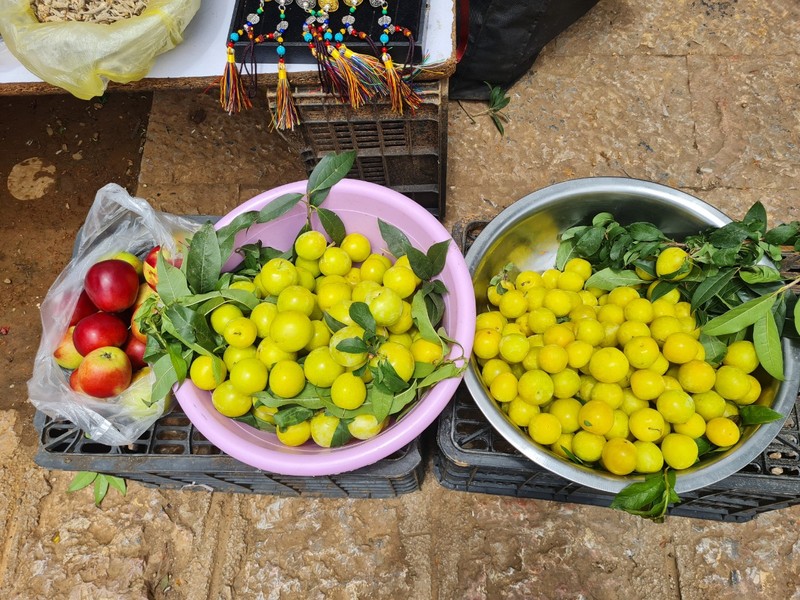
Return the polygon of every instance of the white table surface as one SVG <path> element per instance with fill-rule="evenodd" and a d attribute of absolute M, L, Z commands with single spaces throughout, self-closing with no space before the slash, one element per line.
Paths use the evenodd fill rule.
<path fill-rule="evenodd" d="M 147 77 L 160 79 L 202 77 L 215 77 L 220 75 L 225 64 L 226 42 L 235 0 L 203 0 L 200 9 L 184 32 L 184 41 L 174 49 L 159 56 Z M 454 15 L 454 0 L 428 0 L 423 42 L 424 52 L 429 55 L 427 66 L 440 64 L 452 58 L 454 53 L 453 31 Z M 0 83 L 23 83 L 42 82 L 37 76 L 31 73 L 13 56 L 4 43 L 0 39 Z M 297 72 L 317 70 L 313 63 L 287 63 L 287 70 Z M 276 64 L 263 64 L 258 66 L 265 73 L 276 72 Z"/>

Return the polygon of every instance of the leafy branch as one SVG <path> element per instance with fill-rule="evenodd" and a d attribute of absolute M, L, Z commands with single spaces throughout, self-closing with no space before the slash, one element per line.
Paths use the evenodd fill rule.
<path fill-rule="evenodd" d="M 796 330 L 800 335 L 800 305 L 795 294 L 787 293 L 800 283 L 800 277 L 786 282 L 781 271 L 782 247 L 800 248 L 800 222 L 794 221 L 768 230 L 766 213 L 763 204 L 756 202 L 741 221 L 733 221 L 719 228 L 709 228 L 680 242 L 667 237 L 653 223 L 637 222 L 623 226 L 608 212 L 595 215 L 590 225 L 578 225 L 563 231 L 555 265 L 561 269 L 572 256 L 590 260 L 595 271 L 586 285 L 608 290 L 619 286 L 654 285 L 650 297 L 654 300 L 673 290 L 679 290 L 682 300 L 690 302 L 703 335 L 701 340 L 708 351 L 707 360 L 713 364 L 722 359 L 719 350 L 749 334 L 753 341 L 760 361 L 769 374 L 780 380 L 784 379 L 780 340 L 788 313 L 792 314 Z M 658 255 L 670 246 L 680 246 L 687 251 L 689 259 L 682 267 L 680 279 L 657 278 L 655 265 Z M 765 259 L 771 260 L 774 265 L 764 264 Z"/>
<path fill-rule="evenodd" d="M 504 127 L 503 123 L 507 123 L 511 120 L 502 110 L 510 103 L 510 99 L 502 88 L 498 86 L 493 86 L 487 82 L 485 82 L 490 89 L 490 95 L 488 103 L 488 108 L 480 112 L 473 114 L 469 113 L 459 100 L 459 105 L 474 125 L 477 117 L 488 115 L 501 135 L 504 136 Z"/>
<path fill-rule="evenodd" d="M 67 490 L 69 493 L 78 491 L 87 487 L 93 484 L 94 504 L 99 507 L 110 488 L 116 489 L 121 494 L 125 497 L 127 490 L 125 480 L 115 476 L 99 473 L 82 471 L 77 473 L 71 482 Z"/>

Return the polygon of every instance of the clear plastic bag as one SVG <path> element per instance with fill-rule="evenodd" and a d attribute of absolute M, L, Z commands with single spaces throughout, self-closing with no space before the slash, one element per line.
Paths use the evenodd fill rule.
<path fill-rule="evenodd" d="M 184 30 L 200 7 L 200 0 L 149 0 L 147 7 L 140 15 L 108 24 L 75 21 L 42 23 L 36 18 L 29 0 L 0 0 L 0 34 L 14 56 L 30 71 L 46 82 L 64 89 L 81 99 L 87 100 L 103 94 L 109 81 L 125 83 L 141 79 L 150 71 L 156 56 L 173 48 L 182 42 Z"/>
<path fill-rule="evenodd" d="M 29 399 L 37 409 L 55 419 L 66 419 L 79 427 L 95 441 L 111 446 L 130 445 L 170 408 L 168 399 L 161 399 L 148 406 L 153 379 L 152 373 L 133 384 L 118 396 L 102 400 L 73 391 L 69 384 L 68 375 L 54 360 L 53 353 L 63 338 L 82 289 L 85 274 L 93 264 L 121 251 L 127 251 L 142 257 L 155 245 L 160 245 L 176 257 L 180 254 L 179 242 L 199 228 L 199 221 L 156 211 L 144 199 L 132 197 L 118 184 L 108 184 L 99 190 L 75 243 L 73 257 L 54 282 L 41 305 L 42 337 L 35 359 L 32 378 L 28 382 Z"/>

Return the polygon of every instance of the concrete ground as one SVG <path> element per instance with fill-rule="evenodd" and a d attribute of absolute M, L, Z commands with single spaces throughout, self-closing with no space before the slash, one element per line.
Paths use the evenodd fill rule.
<path fill-rule="evenodd" d="M 37 203 L 63 208 L 51 192 L 25 202 L 1 190 L 5 246 L 0 257 L 3 280 L 0 325 L 11 325 L 0 339 L 6 361 L 0 380 L 6 395 L 0 415 L 0 599 L 381 598 L 491 599 L 500 598 L 646 598 L 651 599 L 800 598 L 800 506 L 767 513 L 746 524 L 730 524 L 676 517 L 658 525 L 604 508 L 454 492 L 440 487 L 429 469 L 420 490 L 388 500 L 299 499 L 202 491 L 165 491 L 130 483 L 126 498 L 112 491 L 97 509 L 88 490 L 67 495 L 71 472 L 45 470 L 35 465 L 36 439 L 24 386 L 39 336 L 36 306 L 70 253 L 71 241 L 91 198 L 60 212 L 34 210 Z M 800 131 L 797 100 L 800 83 L 800 6 L 793 0 L 750 2 L 703 0 L 602 0 L 590 13 L 546 48 L 529 73 L 511 89 L 505 137 L 500 136 L 487 118 L 469 119 L 482 105 L 449 103 L 447 226 L 489 217 L 531 191 L 570 178 L 599 175 L 629 176 L 669 184 L 702 198 L 735 217 L 760 199 L 777 222 L 799 219 Z M 263 114 L 253 112 L 233 118 L 220 114 L 213 97 L 190 91 L 154 93 L 138 176 L 128 189 L 170 213 L 222 214 L 259 191 L 304 177 L 296 155 L 264 126 Z M 119 168 L 96 157 L 99 178 Z M 32 155 L 30 148 L 18 147 L 18 162 Z M 52 178 L 69 178 L 68 170 L 53 171 Z M 45 232 L 49 245 L 35 243 Z"/>

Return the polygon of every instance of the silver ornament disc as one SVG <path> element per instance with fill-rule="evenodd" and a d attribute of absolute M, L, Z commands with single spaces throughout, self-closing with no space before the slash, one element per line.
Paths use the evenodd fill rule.
<path fill-rule="evenodd" d="M 285 21 L 280 21 L 276 26 L 276 31 L 280 32 L 281 31 L 285 31 L 287 30 L 289 26 L 288 22 L 284 20 Z"/>
<path fill-rule="evenodd" d="M 354 23 L 355 21 L 355 17 L 351 15 L 347 15 L 343 17 L 342 18 L 342 23 L 346 25 L 350 25 Z"/>
<path fill-rule="evenodd" d="M 380 7 L 384 4 L 384 0 L 369 0 L 371 6 L 376 7 Z"/>
<path fill-rule="evenodd" d="M 378 19 L 378 23 L 382 26 L 384 26 L 389 25 L 392 21 L 391 17 L 387 15 L 383 15 Z"/>
<path fill-rule="evenodd" d="M 254 25 L 258 23 L 260 21 L 260 17 L 257 13 L 252 13 L 248 15 L 246 20 L 249 22 Z"/>

